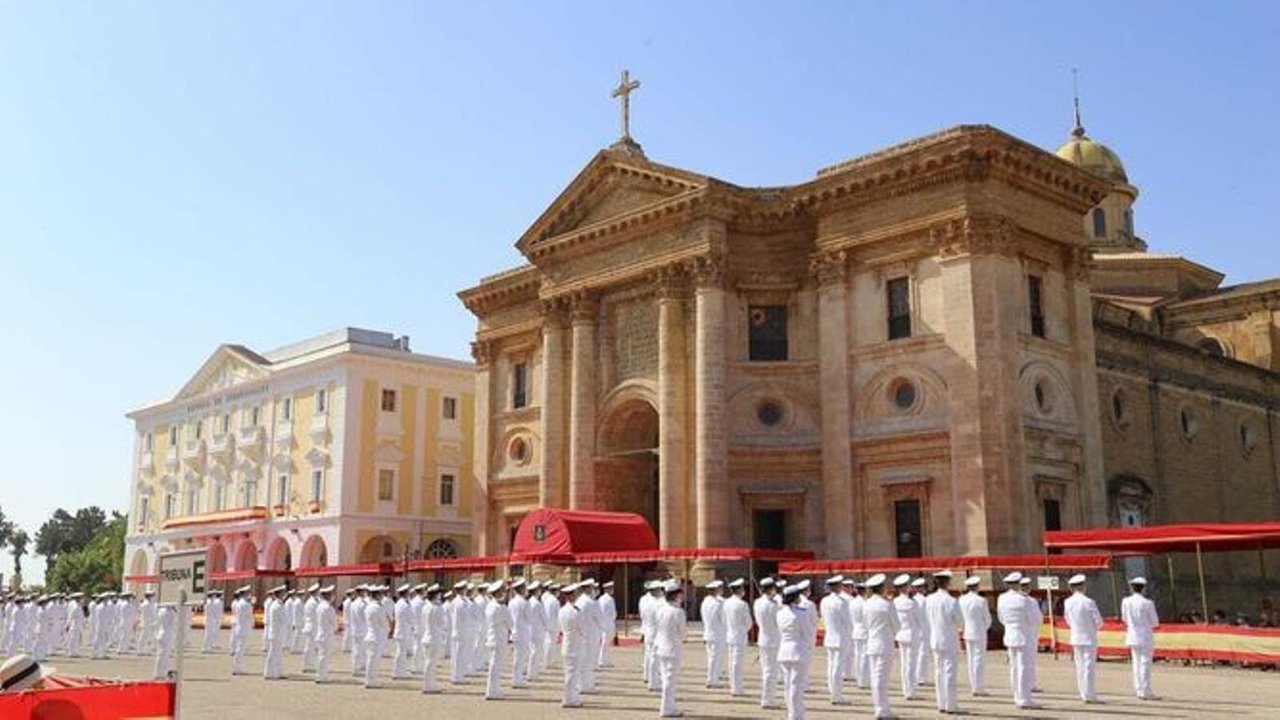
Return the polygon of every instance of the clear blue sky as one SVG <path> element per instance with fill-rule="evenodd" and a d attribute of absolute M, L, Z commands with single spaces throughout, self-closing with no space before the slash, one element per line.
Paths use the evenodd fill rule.
<path fill-rule="evenodd" d="M 410 334 L 416 350 L 465 358 L 473 323 L 453 294 L 484 275 L 518 263 L 512 242 L 596 151 L 616 138 L 618 110 L 608 94 L 623 66 L 644 82 L 633 103 L 633 131 L 651 158 L 750 186 L 805 181 L 821 166 L 958 123 L 989 123 L 1053 150 L 1071 130 L 1071 67 L 1080 68 L 1085 126 L 1120 154 L 1141 191 L 1136 223 L 1153 250 L 1183 253 L 1226 272 L 1231 283 L 1280 274 L 1276 123 L 1280 112 L 1280 5 L 1273 3 L 802 3 L 158 2 L 73 3 L 0 1 L 0 319 L 5 340 L 0 358 L 0 507 L 32 533 L 56 506 L 124 508 L 128 501 L 131 437 L 125 411 L 173 393 L 220 342 L 239 342 L 262 350 L 339 326 L 356 325 Z"/>

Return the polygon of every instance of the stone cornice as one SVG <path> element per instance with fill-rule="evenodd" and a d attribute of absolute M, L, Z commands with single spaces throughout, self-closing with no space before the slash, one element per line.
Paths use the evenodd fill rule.
<path fill-rule="evenodd" d="M 526 265 L 481 279 L 480 285 L 458 292 L 457 296 L 472 313 L 482 317 L 499 308 L 525 301 L 537 299 L 542 274 L 533 265 Z"/>

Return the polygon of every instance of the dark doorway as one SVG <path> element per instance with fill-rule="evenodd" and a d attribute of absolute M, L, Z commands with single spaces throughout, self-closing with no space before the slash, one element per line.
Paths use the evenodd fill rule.
<path fill-rule="evenodd" d="M 754 547 L 758 549 L 786 549 L 786 510 L 755 510 L 753 514 Z"/>
<path fill-rule="evenodd" d="M 1062 529 L 1060 500 L 1046 497 L 1043 501 L 1043 509 L 1044 531 L 1056 531 Z M 1059 554 L 1062 552 L 1061 548 L 1051 548 L 1047 550 L 1047 554 Z"/>
<path fill-rule="evenodd" d="M 921 515 L 920 502 L 916 500 L 903 500 L 894 502 L 895 516 L 895 527 L 897 556 L 901 558 L 921 557 L 923 553 L 921 531 Z"/>

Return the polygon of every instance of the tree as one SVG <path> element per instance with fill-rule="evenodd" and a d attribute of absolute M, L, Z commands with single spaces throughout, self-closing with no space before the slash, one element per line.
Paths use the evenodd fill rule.
<path fill-rule="evenodd" d="M 27 554 L 27 550 L 30 539 L 25 530 L 17 527 L 9 536 L 10 551 L 14 559 L 14 574 L 16 578 L 21 578 L 21 558 Z"/>
<path fill-rule="evenodd" d="M 106 514 L 102 509 L 96 506 L 78 509 L 74 516 L 59 507 L 40 528 L 35 537 L 36 544 L 35 551 L 46 558 L 46 573 L 51 572 L 60 554 L 84 550 L 90 543 L 106 526 Z"/>
<path fill-rule="evenodd" d="M 0 508 L 0 548 L 7 546 L 10 538 L 14 530 L 14 526 L 12 522 L 8 520 L 4 513 L 2 508 Z"/>
<path fill-rule="evenodd" d="M 52 571 L 46 577 L 46 586 L 55 591 L 78 591 L 92 593 L 117 588 L 123 577 L 124 553 L 124 540 L 127 523 L 126 517 L 114 512 L 112 518 L 88 544 L 81 550 L 60 554 Z"/>

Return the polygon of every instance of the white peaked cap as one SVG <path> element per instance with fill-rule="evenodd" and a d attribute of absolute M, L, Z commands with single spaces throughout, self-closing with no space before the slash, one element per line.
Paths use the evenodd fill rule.
<path fill-rule="evenodd" d="M 739 578 L 729 583 L 729 588 L 738 588 L 745 587 L 746 582 L 743 578 Z"/>
<path fill-rule="evenodd" d="M 331 594 L 335 589 L 333 585 L 329 585 L 318 588 L 318 592 L 324 594 Z"/>
<path fill-rule="evenodd" d="M 797 584 L 792 584 L 784 587 L 782 593 L 784 597 L 792 596 L 800 593 L 803 589 Z"/>
<path fill-rule="evenodd" d="M 710 582 L 705 585 L 705 589 L 718 589 L 724 585 L 724 581 L 718 579 Z"/>
<path fill-rule="evenodd" d="M 404 593 L 410 591 L 413 587 L 407 583 L 404 583 L 397 588 L 397 593 Z"/>
<path fill-rule="evenodd" d="M 542 587 L 542 583 L 538 581 L 533 582 L 529 583 L 528 587 L 530 591 L 536 590 Z"/>
<path fill-rule="evenodd" d="M 465 589 L 469 583 L 465 580 L 456 582 L 453 586 L 453 589 L 458 590 Z"/>
<path fill-rule="evenodd" d="M 931 575 L 936 578 L 942 578 L 949 579 L 953 577 L 953 574 L 948 570 L 941 570 L 936 572 Z"/>
<path fill-rule="evenodd" d="M 903 573 L 894 577 L 892 583 L 894 587 L 900 587 L 908 585 L 911 580 L 909 574 Z"/>
<path fill-rule="evenodd" d="M 433 583 L 426 587 L 426 591 L 430 593 L 439 592 L 443 587 L 438 583 Z"/>
<path fill-rule="evenodd" d="M 1139 576 L 1128 581 L 1130 585 L 1146 585 L 1147 581 L 1145 577 Z"/>
<path fill-rule="evenodd" d="M 833 585 L 837 585 L 841 584 L 844 580 L 843 575 L 836 575 L 829 578 L 824 583 L 829 586 Z"/>
<path fill-rule="evenodd" d="M 808 579 L 805 579 L 795 584 L 802 591 L 808 590 L 811 586 L 811 581 Z"/>
<path fill-rule="evenodd" d="M 1086 577 L 1082 574 L 1078 574 L 1071 576 L 1068 580 L 1068 585 L 1075 585 L 1082 584 L 1086 582 Z"/>
<path fill-rule="evenodd" d="M 678 580 L 673 579 L 666 581 L 663 587 L 664 592 L 668 593 L 680 591 L 682 588 L 681 584 Z"/>
<path fill-rule="evenodd" d="M 972 576 L 965 579 L 964 584 L 968 587 L 975 587 L 981 584 L 981 577 L 977 576 Z"/>
<path fill-rule="evenodd" d="M 842 584 L 848 586 L 857 586 L 858 584 L 854 577 L 850 576 L 846 577 L 842 580 Z"/>
<path fill-rule="evenodd" d="M 1015 584 L 1021 581 L 1023 577 L 1020 572 L 1015 571 L 1010 573 L 1003 578 L 1003 582 L 1007 584 Z"/>
<path fill-rule="evenodd" d="M 491 593 L 495 593 L 503 590 L 504 586 L 504 582 L 501 580 L 495 580 L 487 586 L 487 590 Z"/>
<path fill-rule="evenodd" d="M 572 583 L 564 585 L 560 588 L 560 592 L 567 594 L 572 593 L 577 591 L 578 587 L 578 583 Z"/>
<path fill-rule="evenodd" d="M 511 582 L 511 586 L 513 589 L 523 587 L 526 582 L 525 578 L 521 577 L 517 578 Z"/>
<path fill-rule="evenodd" d="M 926 582 L 924 578 L 920 577 L 921 578 L 917 578 L 911 582 L 911 587 L 921 587 L 925 586 Z"/>
<path fill-rule="evenodd" d="M 318 583 L 314 583 L 306 589 L 306 592 L 313 593 L 320 591 L 321 587 Z"/>
<path fill-rule="evenodd" d="M 1023 576 L 1019 581 L 1019 585 L 1030 585 L 1033 579 L 1029 576 Z"/>
<path fill-rule="evenodd" d="M 612 581 L 608 581 L 604 583 L 603 583 L 601 587 L 606 588 L 610 588 L 614 587 L 615 583 Z"/>
<path fill-rule="evenodd" d="M 662 581 L 654 580 L 649 580 L 644 583 L 644 589 L 650 591 L 657 589 L 661 589 L 663 585 Z"/>
<path fill-rule="evenodd" d="M 771 577 L 765 577 L 758 582 L 761 587 L 771 587 L 776 585 L 776 581 Z"/>

